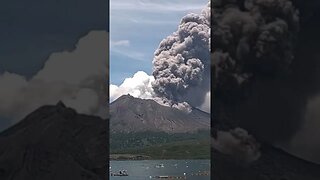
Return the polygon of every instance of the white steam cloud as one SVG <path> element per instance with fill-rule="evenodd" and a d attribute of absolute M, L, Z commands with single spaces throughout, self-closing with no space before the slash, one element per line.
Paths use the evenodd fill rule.
<path fill-rule="evenodd" d="M 151 84 L 154 80 L 154 76 L 150 76 L 146 73 L 142 71 L 138 71 L 138 72 L 134 74 L 132 78 L 126 78 L 123 83 L 119 86 L 118 86 L 111 84 L 109 88 L 110 96 L 109 94 L 110 99 L 110 103 L 111 102 L 123 95 L 129 94 L 134 97 L 138 98 L 147 99 L 152 99 L 154 98 L 154 94 L 153 89 Z"/>
<path fill-rule="evenodd" d="M 1 86 L 0 91 L 0 113 L 3 117 L 18 120 L 37 108 L 43 105 L 54 104 L 61 100 L 68 106 L 76 109 L 78 112 L 106 117 L 107 111 L 105 104 L 107 99 L 106 88 L 107 88 L 106 81 L 107 70 L 108 44 L 108 33 L 104 31 L 92 31 L 84 37 L 80 39 L 73 51 L 57 52 L 52 54 L 46 62 L 43 68 L 35 76 L 28 80 L 24 77 L 17 74 L 6 72 L 0 76 L 0 82 Z"/>

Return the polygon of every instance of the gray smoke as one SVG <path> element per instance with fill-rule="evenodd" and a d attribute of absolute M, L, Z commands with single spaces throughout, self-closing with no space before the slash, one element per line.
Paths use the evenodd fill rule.
<path fill-rule="evenodd" d="M 295 97 L 303 96 L 306 100 L 305 107 L 305 112 L 301 120 L 302 122 L 298 131 L 288 144 L 287 150 L 292 153 L 305 159 L 320 163 L 320 146 L 319 139 L 320 135 L 319 131 L 320 127 L 320 110 L 320 82 L 320 60 L 319 62 L 320 54 L 320 33 L 319 35 L 320 27 L 320 20 L 319 22 L 320 15 L 319 10 L 320 6 L 320 2 L 315 0 L 306 1 L 298 0 L 293 0 L 300 11 L 301 26 L 299 34 L 299 48 L 295 49 L 296 57 L 294 69 L 294 78 L 295 87 L 299 92 Z"/>
<path fill-rule="evenodd" d="M 220 152 L 231 156 L 239 162 L 247 164 L 252 162 L 256 160 L 260 157 L 261 154 L 259 149 L 261 145 L 257 142 L 253 136 L 249 135 L 247 131 L 243 129 L 239 128 L 236 128 L 229 131 L 218 131 L 217 133 L 217 137 L 212 139 L 212 147 Z"/>
<path fill-rule="evenodd" d="M 201 14 L 196 14 L 192 13 L 183 17 L 177 31 L 163 40 L 161 42 L 158 48 L 155 52 L 155 56 L 153 60 L 153 76 L 156 78 L 152 85 L 156 95 L 162 99 L 162 103 L 181 109 L 190 109 L 190 105 L 196 107 L 201 106 L 205 99 L 207 92 L 210 91 L 210 16 L 210 2 L 208 4 Z"/>
<path fill-rule="evenodd" d="M 320 148 L 320 143 L 318 138 L 320 135 L 319 131 L 320 123 L 320 110 L 319 112 L 320 106 L 320 97 L 318 94 L 317 96 L 310 98 L 307 104 L 306 113 L 305 112 L 304 122 L 302 125 L 301 129 L 295 134 L 290 143 L 288 143 L 288 149 L 293 153 L 304 158 L 305 159 L 316 162 L 320 162 L 320 156 L 319 152 Z"/>
<path fill-rule="evenodd" d="M 238 0 L 226 1 L 215 1 L 213 11 L 213 36 L 214 42 L 213 63 L 215 70 L 217 86 L 223 83 L 219 83 L 226 77 L 219 77 L 227 74 L 228 78 L 232 78 L 237 85 L 241 85 L 243 82 L 250 81 L 253 76 L 274 75 L 288 71 L 294 57 L 293 52 L 293 46 L 294 38 L 298 31 L 299 23 L 298 12 L 289 0 L 246 0 L 241 4 Z"/>
<path fill-rule="evenodd" d="M 278 140 L 286 140 L 292 136 L 299 126 L 299 119 L 301 116 L 304 103 L 301 97 L 293 98 L 297 93 L 290 88 L 295 84 L 289 84 L 287 80 L 292 72 L 292 65 L 294 61 L 294 49 L 297 35 L 299 31 L 299 13 L 289 0 L 223 0 L 213 2 L 212 15 L 213 36 L 214 42 L 212 46 L 212 60 L 214 79 L 214 110 L 215 116 L 214 123 L 222 125 L 232 129 L 238 127 L 245 128 L 257 138 L 272 142 Z M 285 128 L 284 129 L 284 124 L 288 124 Z"/>

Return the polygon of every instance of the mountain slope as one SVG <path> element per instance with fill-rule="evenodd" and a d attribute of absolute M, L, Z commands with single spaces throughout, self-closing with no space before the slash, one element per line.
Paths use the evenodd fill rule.
<path fill-rule="evenodd" d="M 70 179 L 85 180 L 89 179 L 100 180 L 106 179 L 105 174 L 106 169 L 105 165 L 108 157 L 107 150 L 108 146 L 106 138 L 107 136 L 107 121 L 96 117 L 77 114 L 73 109 L 67 108 L 61 102 L 54 106 L 45 106 L 41 107 L 29 115 L 16 125 L 0 133 L 0 180 L 40 180 L 49 179 L 53 180 Z"/>
<path fill-rule="evenodd" d="M 152 100 L 147 100 L 143 99 L 135 98 L 129 95 L 124 95 L 119 98 L 110 104 L 110 129 L 112 133 L 120 132 L 123 133 L 137 132 L 148 131 L 162 131 L 168 133 L 173 133 L 194 132 L 198 130 L 203 129 L 210 130 L 210 115 L 195 108 L 194 107 L 191 113 L 186 113 L 180 110 L 161 105 Z"/>
<path fill-rule="evenodd" d="M 227 155 L 221 153 L 213 149 L 212 158 L 212 173 L 215 180 L 319 180 L 320 174 L 320 165 L 309 162 L 292 155 L 280 149 L 271 146 L 263 143 L 261 150 L 261 157 L 256 161 L 250 164 L 242 164 L 235 159 Z"/>

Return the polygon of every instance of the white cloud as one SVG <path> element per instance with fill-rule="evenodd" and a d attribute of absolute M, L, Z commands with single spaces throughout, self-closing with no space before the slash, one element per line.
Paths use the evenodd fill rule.
<path fill-rule="evenodd" d="M 112 11 L 117 10 L 127 10 L 144 11 L 153 12 L 174 11 L 189 11 L 187 12 L 200 10 L 203 8 L 203 4 L 204 4 L 208 1 L 196 1 L 192 0 L 184 1 L 179 1 L 175 0 L 169 1 L 163 2 L 165 1 L 143 0 L 126 0 L 120 1 L 112 0 L 110 4 L 111 4 L 111 9 Z"/>
<path fill-rule="evenodd" d="M 123 40 L 115 41 L 111 40 L 110 44 L 111 48 L 114 47 L 118 46 L 122 46 L 129 47 L 130 45 L 130 41 L 128 40 Z"/>
<path fill-rule="evenodd" d="M 80 39 L 73 51 L 69 51 L 53 53 L 46 62 L 42 70 L 29 80 L 27 80 L 22 76 L 15 74 L 6 72 L 0 76 L 0 82 L 1 86 L 0 91 L 0 114 L 5 117 L 10 119 L 19 120 L 29 113 L 42 105 L 55 104 L 61 100 L 68 106 L 75 108 L 80 113 L 99 115 L 103 117 L 107 115 L 104 105 L 107 98 L 106 90 L 107 86 L 106 84 L 108 48 L 108 33 L 104 31 L 92 31 L 84 37 Z"/>
<path fill-rule="evenodd" d="M 145 99 L 153 99 L 154 95 L 154 94 L 151 83 L 154 81 L 154 77 L 149 75 L 143 71 L 139 71 L 132 76 L 134 77 L 126 78 L 124 81 L 120 86 L 112 85 L 112 83 L 109 87 L 110 95 L 109 94 L 110 100 L 110 102 L 112 102 L 118 98 L 123 95 L 129 94 L 135 97 Z"/>
<path fill-rule="evenodd" d="M 145 18 L 129 18 L 131 19 L 127 19 L 130 21 L 137 24 L 141 24 L 156 25 L 176 25 L 177 23 L 177 21 L 161 20 L 153 20 L 149 19 L 149 20 Z"/>

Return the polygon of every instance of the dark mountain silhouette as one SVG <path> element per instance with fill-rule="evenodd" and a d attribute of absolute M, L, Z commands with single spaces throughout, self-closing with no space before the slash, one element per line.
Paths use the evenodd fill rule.
<path fill-rule="evenodd" d="M 108 152 L 107 131 L 107 121 L 97 117 L 78 114 L 72 108 L 66 108 L 61 102 L 54 106 L 45 106 L 41 107 L 26 117 L 16 125 L 0 133 L 0 179 L 3 180 L 61 180 L 68 179 L 85 180 L 89 179 L 96 180 L 101 180 L 106 179 Z"/>
<path fill-rule="evenodd" d="M 198 130 L 210 130 L 210 116 L 209 114 L 199 110 L 200 109 L 193 108 L 191 113 L 187 113 L 177 109 L 165 106 L 159 104 L 153 100 L 148 99 L 148 100 L 136 98 L 129 95 L 123 95 L 116 100 L 110 104 L 110 129 L 113 134 L 118 132 L 125 133 L 133 132 L 152 131 L 162 131 L 168 133 L 175 133 L 194 132 Z"/>
<path fill-rule="evenodd" d="M 280 149 L 274 147 L 267 144 L 263 144 L 261 148 L 261 157 L 256 161 L 249 164 L 245 164 L 240 162 L 234 158 L 227 155 L 221 153 L 213 149 L 212 156 L 212 174 L 215 180 L 319 180 L 320 174 L 320 165 L 301 159 L 286 152 Z"/>

